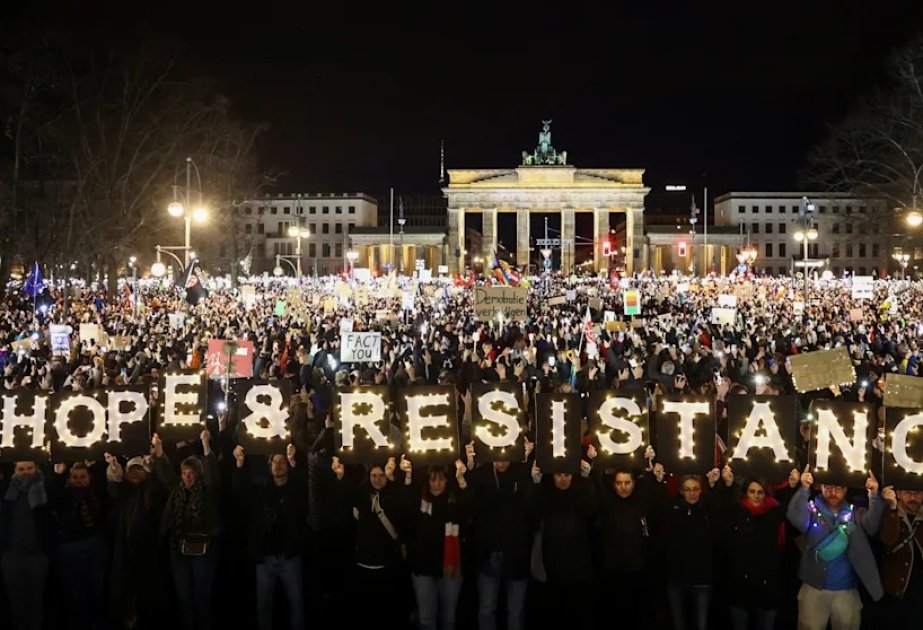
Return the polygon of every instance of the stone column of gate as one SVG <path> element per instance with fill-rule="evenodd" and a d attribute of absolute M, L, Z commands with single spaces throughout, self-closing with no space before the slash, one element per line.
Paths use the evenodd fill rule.
<path fill-rule="evenodd" d="M 448 236 L 448 260 L 449 272 L 463 274 L 464 272 L 464 208 L 447 208 Z"/>
<path fill-rule="evenodd" d="M 487 261 L 491 260 L 497 246 L 497 208 L 486 208 L 482 210 L 483 227 L 482 232 L 482 254 L 485 260 L 485 267 L 490 267 Z M 517 253 L 517 261 L 518 259 L 518 251 Z"/>
<path fill-rule="evenodd" d="M 530 216 L 528 208 L 518 208 L 516 214 L 517 228 L 516 251 L 516 265 L 526 273 L 530 260 Z"/>
<path fill-rule="evenodd" d="M 643 208 L 637 207 L 628 207 L 626 211 L 626 272 L 629 276 L 634 273 L 636 263 L 640 266 L 639 272 L 648 267 L 648 261 L 642 257 L 642 260 L 635 261 L 635 255 L 636 251 L 640 254 L 643 250 L 644 238 L 643 215 Z"/>
<path fill-rule="evenodd" d="M 609 238 L 609 208 L 594 208 L 594 216 L 593 225 L 594 231 L 593 235 L 594 243 L 594 268 L 597 272 L 604 268 L 607 268 L 609 260 L 602 252 L 602 243 Z"/>
<path fill-rule="evenodd" d="M 574 243 L 575 235 L 575 212 L 573 208 L 564 207 L 561 211 L 561 260 L 562 272 L 566 275 L 574 272 L 574 257 L 575 247 Z"/>

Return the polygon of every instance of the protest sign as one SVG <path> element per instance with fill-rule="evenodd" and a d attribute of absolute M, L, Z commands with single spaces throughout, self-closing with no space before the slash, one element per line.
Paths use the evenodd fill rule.
<path fill-rule="evenodd" d="M 69 352 L 70 348 L 70 334 L 72 330 L 71 326 L 66 325 L 50 324 L 49 329 L 51 345 L 51 349 L 53 353 L 61 353 L 65 354 Z"/>
<path fill-rule="evenodd" d="M 381 360 L 381 332 L 349 332 L 342 335 L 340 349 L 340 362 L 345 363 L 370 362 L 377 362 Z"/>
<path fill-rule="evenodd" d="M 861 322 L 863 319 L 863 309 L 859 308 L 853 308 L 849 310 L 849 318 L 850 322 Z"/>
<path fill-rule="evenodd" d="M 340 334 L 348 333 L 353 332 L 354 322 L 353 318 L 341 318 L 339 322 L 339 326 Z"/>
<path fill-rule="evenodd" d="M 65 392 L 54 394 L 50 401 L 48 422 L 51 448 L 50 457 L 53 462 L 81 462 L 89 460 L 102 460 L 105 452 L 115 455 L 133 456 L 147 454 L 150 450 L 150 433 L 148 388 L 141 386 L 114 386 L 104 391 L 88 392 Z"/>
<path fill-rule="evenodd" d="M 795 466 L 803 468 L 804 464 L 796 461 L 793 445 L 797 443 L 798 435 L 797 417 L 798 401 L 797 396 L 732 395 L 728 399 L 728 441 L 727 462 L 739 478 L 759 476 L 771 479 L 783 479 Z"/>
<path fill-rule="evenodd" d="M 270 382 L 258 379 L 244 379 L 236 383 L 238 423 L 237 440 L 248 455 L 253 454 L 270 456 L 277 453 L 285 453 L 287 446 L 291 441 L 289 402 L 291 397 L 291 382 L 286 379 Z"/>
<path fill-rule="evenodd" d="M 722 307 L 736 309 L 737 305 L 737 295 L 729 294 L 720 294 L 718 297 L 718 303 L 719 307 Z"/>
<path fill-rule="evenodd" d="M 633 289 L 629 289 L 624 292 L 624 315 L 629 316 L 640 315 L 641 311 L 641 306 L 640 291 Z"/>
<path fill-rule="evenodd" d="M 736 308 L 726 308 L 722 307 L 720 308 L 716 307 L 711 309 L 711 323 L 721 325 L 726 325 L 733 326 L 736 320 L 737 310 Z"/>
<path fill-rule="evenodd" d="M 253 342 L 249 340 L 233 340 L 209 339 L 206 355 L 206 370 L 209 378 L 248 378 L 253 377 L 254 347 Z"/>
<path fill-rule="evenodd" d="M 857 275 L 852 277 L 852 284 L 851 293 L 853 299 L 874 299 L 874 276 Z"/>
<path fill-rule="evenodd" d="M 886 447 L 884 458 L 884 479 L 880 480 L 883 486 L 890 485 L 902 490 L 923 490 L 923 429 L 923 409 L 907 409 L 887 408 L 885 424 Z"/>
<path fill-rule="evenodd" d="M 185 313 L 172 313 L 168 315 L 168 321 L 170 329 L 179 329 L 183 328 L 185 321 Z"/>
<path fill-rule="evenodd" d="M 247 308 L 252 308 L 256 303 L 256 293 L 254 285 L 245 285 L 241 287 L 241 299 L 244 304 Z"/>
<path fill-rule="evenodd" d="M 649 429 L 649 417 L 646 396 L 644 389 L 627 390 L 595 390 L 590 393 L 588 421 L 589 425 L 597 440 L 597 464 L 605 468 L 614 467 L 625 467 L 630 469 L 643 468 L 644 464 L 643 455 L 646 448 L 650 444 Z"/>
<path fill-rule="evenodd" d="M 358 282 L 367 284 L 371 279 L 371 272 L 369 268 L 353 268 L 353 278 Z"/>
<path fill-rule="evenodd" d="M 197 441 L 204 426 L 207 408 L 206 372 L 202 370 L 175 370 L 177 371 L 162 373 L 158 386 L 158 420 L 155 428 L 164 442 Z"/>
<path fill-rule="evenodd" d="M 471 384 L 473 405 L 472 414 L 472 438 L 475 444 L 476 461 L 482 462 L 505 461 L 522 461 L 524 453 L 523 431 L 526 425 L 525 413 L 519 398 L 521 390 L 516 383 L 475 383 Z"/>
<path fill-rule="evenodd" d="M 567 304 L 567 300 L 566 296 L 562 295 L 558 295 L 550 298 L 546 303 L 550 306 L 558 306 Z"/>
<path fill-rule="evenodd" d="M 712 399 L 706 396 L 680 396 L 671 394 L 660 397 L 657 402 L 656 415 L 657 443 L 656 450 L 658 458 L 668 471 L 681 474 L 701 474 L 715 466 L 715 432 L 716 426 Z"/>
<path fill-rule="evenodd" d="M 432 465 L 452 465 L 460 455 L 457 410 L 457 391 L 454 385 L 446 386 L 418 386 L 399 390 L 399 411 L 405 423 L 405 450 L 415 465 L 425 466 Z"/>
<path fill-rule="evenodd" d="M 855 370 L 847 350 L 843 347 L 831 350 L 825 350 L 799 354 L 790 357 L 792 379 L 796 390 L 801 393 L 824 389 L 831 387 L 855 383 L 856 378 Z"/>
<path fill-rule="evenodd" d="M 45 447 L 46 425 L 46 414 L 49 407 L 49 396 L 45 393 L 29 389 L 15 390 L 15 395 L 3 395 L 2 400 L 2 427 L 0 427 L 0 458 L 5 462 L 28 461 L 44 462 L 48 460 L 49 454 Z"/>
<path fill-rule="evenodd" d="M 892 373 L 887 373 L 883 398 L 884 406 L 902 408 L 923 408 L 923 378 L 915 376 Z"/>
<path fill-rule="evenodd" d="M 582 452 L 580 407 L 581 403 L 579 395 L 564 393 L 537 393 L 535 402 L 536 420 L 536 440 L 535 447 L 536 463 L 543 473 L 568 472 L 575 474 L 579 472 Z"/>
<path fill-rule="evenodd" d="M 334 435 L 334 444 L 337 455 L 344 463 L 369 463 L 386 461 L 388 457 L 397 457 L 401 453 L 403 445 L 399 432 L 395 437 L 390 420 L 393 409 L 390 398 L 390 391 L 388 387 L 381 386 L 343 387 L 334 408 L 334 422 L 336 431 Z"/>
<path fill-rule="evenodd" d="M 524 287 L 485 287 L 479 286 L 474 288 L 474 307 L 476 319 L 482 321 L 498 320 L 501 316 L 505 321 L 513 321 L 524 322 L 527 318 L 527 303 L 528 289 Z"/>
<path fill-rule="evenodd" d="M 864 487 L 871 465 L 872 443 L 876 436 L 877 431 L 870 405 L 820 399 L 815 399 L 810 406 L 817 421 L 812 428 L 811 450 L 813 454 L 812 469 L 815 478 L 818 482 L 853 487 Z"/>
<path fill-rule="evenodd" d="M 80 341 L 83 342 L 99 341 L 101 337 L 101 328 L 98 324 L 92 323 L 81 323 L 79 327 L 79 333 Z"/>

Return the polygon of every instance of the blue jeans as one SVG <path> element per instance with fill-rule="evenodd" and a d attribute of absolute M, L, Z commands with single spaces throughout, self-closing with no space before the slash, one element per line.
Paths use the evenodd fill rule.
<path fill-rule="evenodd" d="M 171 555 L 171 570 L 186 630 L 209 630 L 211 623 L 211 607 L 215 574 L 217 563 L 217 555 L 213 549 L 202 556 L 186 556 L 174 551 Z"/>
<path fill-rule="evenodd" d="M 412 579 L 417 605 L 419 620 L 419 629 L 424 630 L 454 630 L 455 626 L 457 604 L 462 584 L 462 578 L 445 578 L 417 575 L 413 575 Z"/>
<path fill-rule="evenodd" d="M 776 609 L 756 610 L 751 610 L 734 606 L 730 606 L 730 613 L 733 630 L 750 630 L 752 621 L 754 630 L 773 630 L 775 626 L 776 613 Z"/>
<path fill-rule="evenodd" d="M 692 597 L 696 630 L 706 630 L 708 626 L 708 620 L 712 586 L 708 585 L 676 585 L 670 584 L 668 588 L 669 601 L 675 630 L 686 630 L 686 600 L 688 596 Z"/>
<path fill-rule="evenodd" d="M 281 581 L 289 603 L 290 615 L 290 622 L 292 630 L 305 630 L 302 568 L 301 558 L 297 556 L 289 558 L 282 556 L 265 556 L 260 558 L 256 568 L 257 608 L 257 618 L 259 630 L 271 630 L 273 626 L 273 600 L 277 578 Z"/>
<path fill-rule="evenodd" d="M 89 538 L 61 544 L 56 551 L 55 576 L 64 603 L 66 607 L 65 628 L 92 628 L 102 615 L 107 567 L 108 551 L 105 541 L 100 535 Z"/>
<path fill-rule="evenodd" d="M 501 586 L 506 585 L 507 630 L 522 630 L 524 623 L 524 613 L 528 583 L 528 579 L 511 579 L 503 577 L 503 566 L 504 558 L 502 553 L 491 553 L 478 578 L 479 607 L 478 620 L 480 630 L 496 630 L 496 611 Z"/>

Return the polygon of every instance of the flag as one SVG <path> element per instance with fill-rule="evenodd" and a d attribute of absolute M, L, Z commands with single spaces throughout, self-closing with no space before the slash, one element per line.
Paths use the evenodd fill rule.
<path fill-rule="evenodd" d="M 583 322 L 583 333 L 588 342 L 596 343 L 597 339 L 596 337 L 590 309 L 588 305 Z"/>
<path fill-rule="evenodd" d="M 25 293 L 34 299 L 43 292 L 44 286 L 41 269 L 38 263 L 35 262 L 26 279 L 23 286 L 23 289 Z"/>
<path fill-rule="evenodd" d="M 186 291 L 186 301 L 193 305 L 208 297 L 208 291 L 202 283 L 201 273 L 199 259 L 197 258 L 191 261 L 186 270 L 183 281 L 183 286 Z"/>

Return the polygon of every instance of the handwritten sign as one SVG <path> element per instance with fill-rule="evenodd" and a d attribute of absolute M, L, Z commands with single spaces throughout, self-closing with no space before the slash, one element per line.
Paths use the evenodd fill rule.
<path fill-rule="evenodd" d="M 377 362 L 381 360 L 381 333 L 377 332 L 349 332 L 342 335 L 342 341 L 340 349 L 340 359 L 343 363 L 366 362 Z"/>
<path fill-rule="evenodd" d="M 474 292 L 475 301 L 474 305 L 476 320 L 487 321 L 502 318 L 508 321 L 517 321 L 524 322 L 527 318 L 527 299 L 528 289 L 524 287 L 475 287 Z"/>

